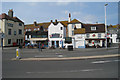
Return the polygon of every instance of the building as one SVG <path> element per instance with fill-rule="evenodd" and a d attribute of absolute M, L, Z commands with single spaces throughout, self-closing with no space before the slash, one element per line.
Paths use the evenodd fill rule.
<path fill-rule="evenodd" d="M 6 13 L 1 14 L 0 17 L 1 31 L 4 35 L 3 44 L 3 46 L 10 46 L 23 45 L 24 39 L 24 22 L 22 21 L 17 17 L 13 17 L 13 11 L 11 8 L 8 12 L 8 16 Z"/>
<path fill-rule="evenodd" d="M 119 27 L 118 29 L 118 25 L 111 25 L 109 26 L 108 27 L 108 32 L 109 42 L 112 43 L 119 43 L 117 41 L 118 31 Z"/>
<path fill-rule="evenodd" d="M 86 46 L 89 47 L 94 47 L 98 46 L 101 47 L 105 47 L 106 46 L 105 41 L 106 41 L 105 30 L 105 24 L 83 24 L 84 29 L 85 27 L 86 36 L 85 41 L 86 39 Z"/>
<path fill-rule="evenodd" d="M 72 42 L 73 48 L 85 48 L 85 28 L 82 27 L 82 23 L 78 20 L 76 19 L 74 19 L 68 23 L 68 36 L 72 38 Z"/>
<path fill-rule="evenodd" d="M 48 28 L 48 36 L 49 42 L 48 46 L 50 47 L 54 46 L 56 49 L 57 47 L 61 48 L 65 46 L 64 44 L 65 42 L 66 32 L 67 34 L 66 29 L 68 21 L 57 21 L 56 19 L 54 23 L 51 19 L 51 23 Z"/>
<path fill-rule="evenodd" d="M 38 44 L 40 41 L 41 44 L 45 44 L 43 45 L 47 47 L 48 45 L 48 27 L 50 24 L 50 22 L 42 23 L 37 23 L 35 20 L 33 24 L 29 24 L 25 25 L 24 31 L 25 31 L 24 35 L 25 33 L 25 42 L 28 42 L 25 44 L 29 43 L 34 44 Z"/>

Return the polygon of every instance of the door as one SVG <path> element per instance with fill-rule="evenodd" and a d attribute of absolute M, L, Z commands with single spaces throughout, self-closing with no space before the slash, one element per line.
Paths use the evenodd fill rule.
<path fill-rule="evenodd" d="M 56 41 L 56 46 L 59 47 L 59 41 Z"/>

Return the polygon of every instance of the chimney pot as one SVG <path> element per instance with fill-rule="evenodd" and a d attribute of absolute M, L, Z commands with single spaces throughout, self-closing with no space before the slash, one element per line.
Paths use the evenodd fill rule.
<path fill-rule="evenodd" d="M 50 21 L 53 22 L 53 20 Z"/>
<path fill-rule="evenodd" d="M 58 23 L 56 18 L 55 20 L 55 24 L 57 24 Z"/>
<path fill-rule="evenodd" d="M 34 26 L 37 26 L 37 22 L 35 20 L 34 22 Z"/>
<path fill-rule="evenodd" d="M 9 9 L 8 14 L 10 17 L 13 17 L 13 9 Z"/>

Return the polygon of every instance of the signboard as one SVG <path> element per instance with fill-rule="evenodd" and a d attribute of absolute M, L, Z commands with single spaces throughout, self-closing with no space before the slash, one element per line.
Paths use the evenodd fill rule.
<path fill-rule="evenodd" d="M 1 33 L 1 38 L 4 38 L 5 37 L 4 33 Z"/>
<path fill-rule="evenodd" d="M 66 37 L 65 39 L 65 43 L 72 43 L 72 38 L 70 37 Z"/>

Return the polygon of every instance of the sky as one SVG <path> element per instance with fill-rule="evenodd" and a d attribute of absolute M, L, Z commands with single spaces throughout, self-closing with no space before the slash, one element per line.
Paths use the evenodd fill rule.
<path fill-rule="evenodd" d="M 54 21 L 56 18 L 59 22 L 60 21 L 68 20 L 68 14 L 71 13 L 71 19 L 78 19 L 80 22 L 85 23 L 90 23 L 90 24 L 98 22 L 99 23 L 104 23 L 105 21 L 105 11 L 104 7 L 105 3 L 107 3 L 108 4 L 106 8 L 107 20 L 107 25 L 111 25 L 110 24 L 114 25 L 118 24 L 118 2 L 6 2 L 2 2 L 2 13 L 6 13 L 7 14 L 9 9 L 13 9 L 14 13 L 14 16 L 16 16 L 22 20 L 26 24 L 31 24 L 35 21 L 37 21 L 37 23 L 48 22 L 50 22 L 52 20 Z"/>

